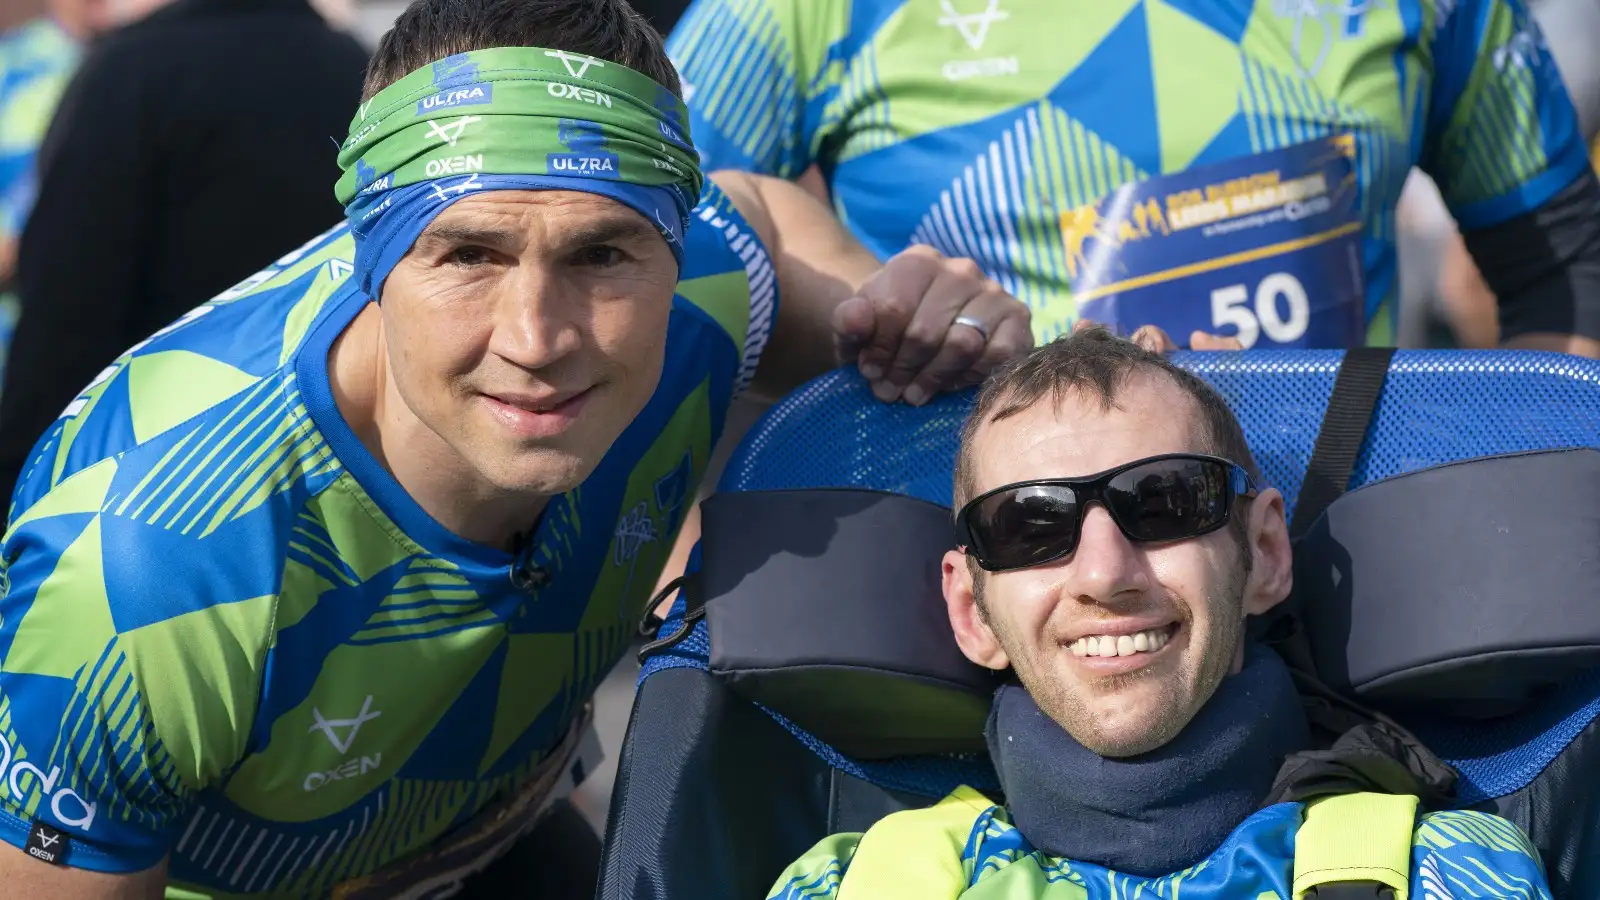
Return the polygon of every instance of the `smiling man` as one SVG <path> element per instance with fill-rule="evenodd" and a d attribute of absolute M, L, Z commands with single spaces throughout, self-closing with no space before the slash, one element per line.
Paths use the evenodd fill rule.
<path fill-rule="evenodd" d="M 1416 818 L 1417 798 L 1366 793 L 1333 794 L 1323 785 L 1309 802 L 1277 802 L 1279 768 L 1290 755 L 1313 748 L 1310 728 L 1288 668 L 1272 649 L 1246 639 L 1246 619 L 1276 607 L 1291 589 L 1291 555 L 1281 494 L 1261 484 L 1240 426 L 1216 391 L 1153 352 L 1094 327 L 1057 340 L 990 379 L 966 425 L 956 467 L 956 549 L 943 560 L 943 588 L 956 639 L 969 660 L 994 670 L 1011 669 L 1017 681 L 998 689 L 988 727 L 989 748 L 1007 799 L 1003 807 L 965 787 L 932 808 L 893 814 L 865 833 L 831 836 L 790 868 L 775 884 L 773 898 L 916 898 L 920 900 L 1108 900 L 1141 896 L 1217 900 L 1297 900 L 1324 896 L 1450 898 L 1463 882 L 1474 897 L 1549 898 L 1541 867 L 1526 837 L 1509 822 L 1481 813 L 1437 813 Z M 1315 892 L 1322 880 L 1372 882 L 1354 893 Z M 1388 852 L 1352 875 L 1350 849 Z M 1338 823 L 1360 829 L 1359 841 L 1326 840 Z"/>
<path fill-rule="evenodd" d="M 654 32 L 619 0 L 417 0 L 380 45 L 340 159 L 343 224 L 126 352 L 74 401 L 36 447 L 1 550 L 7 587 L 0 602 L 0 832 L 0 881 L 9 897 L 88 898 L 588 896 L 594 885 L 552 883 L 584 853 L 556 850 L 518 874 L 502 865 L 550 848 L 559 799 L 589 764 L 581 750 L 591 692 L 624 652 L 734 396 L 748 386 L 776 394 L 834 365 L 834 349 L 923 340 L 952 380 L 983 369 L 1028 338 L 1026 309 L 989 283 L 932 254 L 908 254 L 882 268 L 796 187 L 739 175 L 703 188 L 674 73 Z M 896 306 L 946 311 L 946 328 L 913 335 Z M 798 218 L 797 240 L 769 241 L 773 220 Z"/>

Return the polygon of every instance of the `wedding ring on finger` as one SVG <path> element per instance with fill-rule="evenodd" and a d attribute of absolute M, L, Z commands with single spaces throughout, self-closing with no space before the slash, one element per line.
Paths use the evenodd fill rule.
<path fill-rule="evenodd" d="M 987 327 L 983 321 L 972 316 L 964 315 L 958 315 L 954 320 L 953 325 L 964 325 L 974 329 L 981 335 L 985 344 L 989 343 L 990 337 L 990 333 Z"/>

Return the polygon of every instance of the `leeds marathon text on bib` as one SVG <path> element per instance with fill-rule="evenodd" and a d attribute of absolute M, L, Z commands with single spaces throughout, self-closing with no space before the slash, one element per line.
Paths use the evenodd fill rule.
<path fill-rule="evenodd" d="M 1237 337 L 1246 348 L 1345 348 L 1361 345 L 1365 334 L 1359 210 L 1351 139 L 1336 136 L 1125 185 L 1098 203 L 1064 213 L 1061 227 L 1079 317 L 1101 323 L 1125 336 L 1147 323 L 1159 326 L 1182 345 L 1195 330 Z"/>

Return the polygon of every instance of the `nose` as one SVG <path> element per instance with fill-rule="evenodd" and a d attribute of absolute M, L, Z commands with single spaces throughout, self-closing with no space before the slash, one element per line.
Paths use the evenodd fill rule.
<path fill-rule="evenodd" d="M 490 345 L 491 352 L 524 369 L 534 370 L 549 367 L 577 351 L 582 345 L 583 317 L 587 315 L 587 308 L 570 284 L 544 266 L 524 263 L 515 268 L 511 277 L 504 282 L 495 310 L 494 330 Z"/>
<path fill-rule="evenodd" d="M 1068 587 L 1082 602 L 1109 605 L 1135 598 L 1148 591 L 1149 575 L 1141 555 L 1130 540 L 1125 536 L 1102 506 L 1094 504 L 1085 512 L 1079 543 L 1068 567 Z"/>

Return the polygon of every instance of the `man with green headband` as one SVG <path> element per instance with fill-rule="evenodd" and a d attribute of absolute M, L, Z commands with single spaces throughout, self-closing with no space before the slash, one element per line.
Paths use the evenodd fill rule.
<path fill-rule="evenodd" d="M 0 558 L 0 833 L 19 850 L 0 852 L 5 896 L 62 898 L 409 897 L 534 895 L 566 897 L 543 883 L 483 886 L 479 869 L 529 851 L 551 805 L 584 776 L 589 697 L 626 648 L 735 394 L 750 384 L 772 394 L 832 365 L 833 343 L 929 342 L 947 385 L 960 384 L 1028 341 L 1025 309 L 959 263 L 921 254 L 878 265 L 791 186 L 742 177 L 703 187 L 673 71 L 655 34 L 619 0 L 417 0 L 379 47 L 341 159 L 348 221 L 125 353 L 84 391 L 40 442 L 16 495 Z M 240 172 L 240 202 L 271 203 Z M 763 241 L 775 222 L 804 240 Z M 942 314 L 943 330 L 911 325 Z"/>

